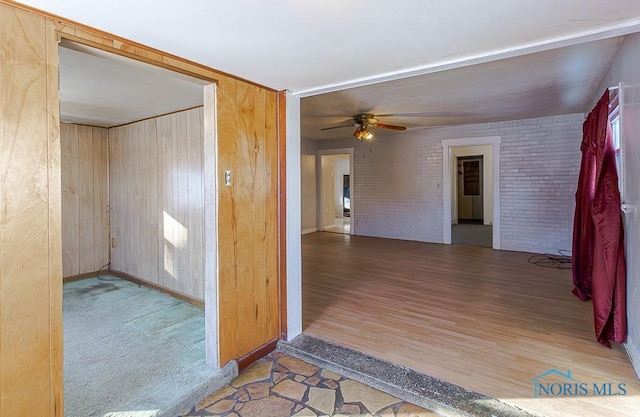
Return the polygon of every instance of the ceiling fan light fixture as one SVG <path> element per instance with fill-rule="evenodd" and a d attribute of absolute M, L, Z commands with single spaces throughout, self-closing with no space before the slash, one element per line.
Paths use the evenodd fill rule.
<path fill-rule="evenodd" d="M 356 139 L 360 140 L 363 130 L 364 129 L 360 126 L 358 126 L 354 132 L 353 135 Z"/>
<path fill-rule="evenodd" d="M 357 127 L 353 135 L 357 140 L 371 141 L 373 137 L 373 133 L 368 130 L 367 131 L 367 126 L 362 126 L 362 125 Z"/>
<path fill-rule="evenodd" d="M 376 128 L 393 130 L 398 131 L 403 131 L 407 129 L 405 126 L 401 126 L 379 123 L 373 114 L 363 113 L 352 116 L 353 120 L 355 123 L 323 128 L 320 130 L 327 130 L 348 127 L 356 127 L 353 135 L 356 139 L 369 142 L 372 141 L 374 136 L 370 129 Z"/>

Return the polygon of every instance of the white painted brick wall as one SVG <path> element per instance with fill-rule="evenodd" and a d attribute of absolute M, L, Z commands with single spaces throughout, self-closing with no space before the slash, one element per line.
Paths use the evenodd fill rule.
<path fill-rule="evenodd" d="M 436 183 L 442 183 L 442 151 L 439 143 L 426 141 L 420 136 L 406 135 L 388 139 L 379 138 L 370 146 L 354 139 L 335 141 L 318 141 L 318 149 L 354 147 L 354 180 L 353 184 L 354 202 L 354 230 L 358 235 L 433 242 L 442 242 L 442 223 L 435 222 L 436 218 L 442 219 L 442 188 L 436 188 Z"/>
<path fill-rule="evenodd" d="M 501 136 L 501 158 L 500 181 L 501 203 L 501 249 L 531 252 L 554 252 L 560 249 L 571 249 L 571 234 L 575 192 L 581 156 L 579 149 L 582 135 L 583 113 L 513 121 L 446 127 L 400 133 L 391 138 L 378 138 L 370 145 L 354 140 L 318 141 L 318 149 L 354 147 L 354 167 L 355 233 L 361 235 L 442 243 L 443 202 L 442 177 L 442 139 Z"/>

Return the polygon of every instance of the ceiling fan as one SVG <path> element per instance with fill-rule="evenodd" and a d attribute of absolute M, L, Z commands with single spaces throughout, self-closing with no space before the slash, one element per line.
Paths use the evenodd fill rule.
<path fill-rule="evenodd" d="M 348 127 L 356 127 L 353 135 L 357 140 L 371 141 L 373 138 L 373 133 L 369 130 L 372 128 L 378 128 L 402 131 L 406 130 L 406 127 L 379 123 L 373 114 L 367 113 L 361 113 L 353 116 L 354 123 L 326 128 L 320 130 L 327 130 Z"/>

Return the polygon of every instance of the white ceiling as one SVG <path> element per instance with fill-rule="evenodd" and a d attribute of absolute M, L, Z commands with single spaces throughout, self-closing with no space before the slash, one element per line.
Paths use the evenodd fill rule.
<path fill-rule="evenodd" d="M 327 127 L 344 125 L 354 121 L 349 116 L 360 113 L 389 114 L 378 118 L 381 123 L 402 125 L 414 129 L 455 124 L 463 124 L 510 120 L 583 112 L 586 103 L 594 93 L 620 44 L 621 38 L 612 38 L 604 40 L 439 72 L 354 88 L 301 99 L 301 127 L 303 137 L 311 139 L 328 139 L 351 138 L 354 128 L 320 130 Z M 402 132 L 375 129 L 375 136 L 402 135 Z"/>
<path fill-rule="evenodd" d="M 301 91 L 433 66 L 455 61 L 464 62 L 478 56 L 517 50 L 536 43 L 559 42 L 590 36 L 609 29 L 639 30 L 640 1 L 636 0 L 463 0 L 270 0 L 192 0 L 185 2 L 170 0 L 64 0 L 22 0 L 27 4 L 174 54 L 279 90 Z"/>
<path fill-rule="evenodd" d="M 340 129 L 327 133 L 319 133 L 319 128 L 334 125 L 361 111 L 380 113 L 427 113 L 431 117 L 391 118 L 382 122 L 396 122 L 415 128 L 444 124 L 508 119 L 582 111 L 615 51 L 618 36 L 640 31 L 640 1 L 636 0 L 441 0 L 297 0 L 192 0 L 183 3 L 172 0 L 105 1 L 65 0 L 22 0 L 27 4 L 247 79 L 278 90 L 287 89 L 302 97 L 303 136 L 317 138 L 345 135 Z"/>
<path fill-rule="evenodd" d="M 202 82 L 173 72 L 91 48 L 68 42 L 64 42 L 59 48 L 60 68 L 60 117 L 63 122 L 83 124 L 105 127 L 110 127 L 202 105 L 203 101 L 203 91 Z"/>

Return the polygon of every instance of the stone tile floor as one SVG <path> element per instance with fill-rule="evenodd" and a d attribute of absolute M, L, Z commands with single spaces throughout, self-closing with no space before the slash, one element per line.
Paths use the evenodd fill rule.
<path fill-rule="evenodd" d="M 216 393 L 209 396 L 181 416 L 185 417 L 208 416 L 241 417 L 289 417 L 340 416 L 421 417 L 436 417 L 440 415 L 409 403 L 333 372 L 313 365 L 277 350 L 255 363 L 245 370 L 235 379 Z"/>

